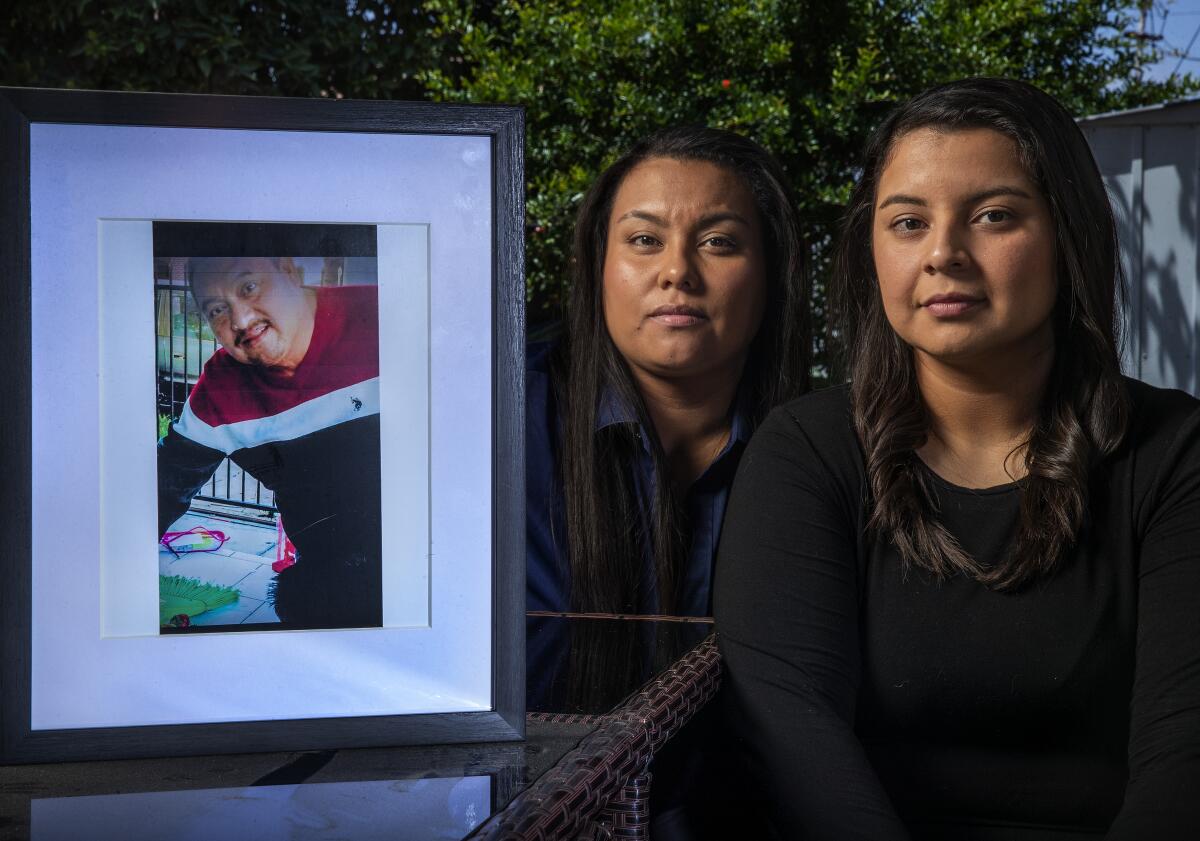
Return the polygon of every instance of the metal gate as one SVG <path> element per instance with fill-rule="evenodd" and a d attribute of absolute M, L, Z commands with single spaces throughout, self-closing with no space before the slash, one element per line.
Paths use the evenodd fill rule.
<path fill-rule="evenodd" d="M 184 258 L 155 260 L 155 306 L 156 320 L 157 404 L 160 438 L 166 433 L 167 425 L 178 420 L 188 397 L 207 361 L 218 350 L 219 344 L 189 294 L 184 275 Z M 211 479 L 196 496 L 196 500 L 218 504 L 225 515 L 238 516 L 236 508 L 248 509 L 240 513 L 260 522 L 266 516 L 273 520 L 277 514 L 273 492 L 226 458 L 221 463 Z"/>

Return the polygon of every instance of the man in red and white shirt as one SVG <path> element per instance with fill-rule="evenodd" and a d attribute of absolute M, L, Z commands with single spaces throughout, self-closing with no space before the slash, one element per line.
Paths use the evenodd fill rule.
<path fill-rule="evenodd" d="M 377 289 L 373 286 L 306 287 L 291 258 L 245 257 L 210 257 L 189 259 L 188 279 L 192 294 L 221 346 L 206 364 L 179 417 L 159 446 L 159 531 L 166 532 L 226 456 L 272 491 L 297 553 L 297 563 L 278 574 L 274 587 L 275 612 L 288 627 L 379 627 L 382 621 L 381 572 Z"/>

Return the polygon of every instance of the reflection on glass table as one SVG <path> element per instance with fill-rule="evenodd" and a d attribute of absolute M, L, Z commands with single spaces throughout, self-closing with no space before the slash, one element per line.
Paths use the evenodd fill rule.
<path fill-rule="evenodd" d="M 607 713 L 638 689 L 704 640 L 713 630 L 709 621 L 654 620 L 576 615 L 530 614 L 527 618 L 527 683 L 526 708 L 531 713 L 591 715 Z"/>
<path fill-rule="evenodd" d="M 122 839 L 126 841 L 211 841 L 215 839 L 238 839 L 242 841 L 325 841 L 333 839 L 357 839 L 364 841 L 458 841 L 476 827 L 490 812 L 491 780 L 486 776 L 451 778 L 264 786 L 32 799 L 31 805 L 31 841 L 75 841 L 79 839 Z"/>

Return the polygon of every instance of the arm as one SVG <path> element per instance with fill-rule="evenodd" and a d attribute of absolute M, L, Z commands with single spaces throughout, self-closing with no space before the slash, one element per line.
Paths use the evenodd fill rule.
<path fill-rule="evenodd" d="M 158 527 L 160 537 L 187 510 L 191 500 L 205 483 L 209 480 L 224 457 L 222 452 L 197 443 L 179 433 L 173 423 L 158 446 Z"/>
<path fill-rule="evenodd" d="M 853 727 L 861 664 L 858 634 L 858 587 L 855 552 L 857 515 L 815 447 L 792 418 L 778 409 L 757 432 L 742 461 L 727 513 L 719 555 L 715 596 L 716 620 L 724 663 L 730 725 L 748 756 L 755 781 L 774 808 L 774 823 L 782 838 L 897 840 L 908 837 L 862 748 Z"/>
<path fill-rule="evenodd" d="M 1163 462 L 1170 466 L 1166 479 L 1161 483 L 1142 540 L 1139 564 L 1136 658 L 1130 722 L 1129 775 L 1124 804 L 1107 837 L 1113 841 L 1194 839 L 1200 825 L 1200 423 L 1200 417 L 1192 416 Z"/>

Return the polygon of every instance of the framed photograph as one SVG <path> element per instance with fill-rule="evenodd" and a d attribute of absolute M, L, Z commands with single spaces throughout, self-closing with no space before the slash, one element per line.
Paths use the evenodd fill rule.
<path fill-rule="evenodd" d="M 0 762 L 13 762 L 520 739 L 524 729 L 523 116 L 517 107 L 0 89 L 2 321 L 10 350 L 1 362 L 6 389 L 0 452 L 4 473 L 0 562 Z"/>

